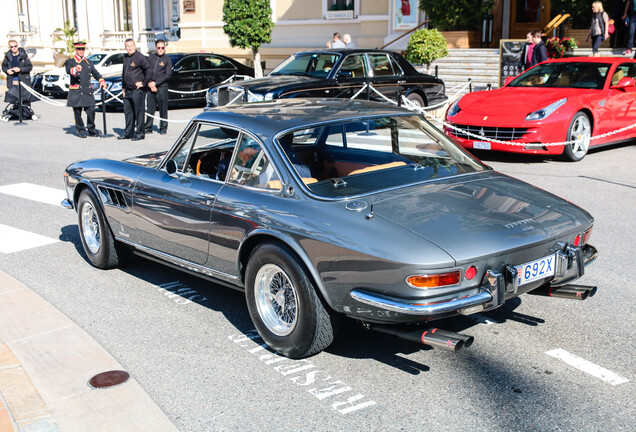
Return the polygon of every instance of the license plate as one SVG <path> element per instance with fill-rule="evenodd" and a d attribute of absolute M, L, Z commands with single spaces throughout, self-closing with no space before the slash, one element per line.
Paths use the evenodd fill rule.
<path fill-rule="evenodd" d="M 552 276 L 555 274 L 556 255 L 550 255 L 534 261 L 517 266 L 517 286 L 519 286 Z"/>
<path fill-rule="evenodd" d="M 45 86 L 48 87 L 53 87 L 53 84 L 51 83 L 46 83 Z"/>
<path fill-rule="evenodd" d="M 473 144 L 473 148 L 475 149 L 490 150 L 491 148 L 491 144 L 490 142 L 478 141 L 474 141 Z"/>
<path fill-rule="evenodd" d="M 101 101 L 101 92 L 95 92 L 94 95 L 94 99 L 97 101 Z"/>

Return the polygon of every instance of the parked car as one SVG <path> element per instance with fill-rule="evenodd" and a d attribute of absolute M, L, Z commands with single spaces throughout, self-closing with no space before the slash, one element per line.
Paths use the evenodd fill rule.
<path fill-rule="evenodd" d="M 569 161 L 579 161 L 586 155 L 590 146 L 596 147 L 634 139 L 636 135 L 636 128 L 626 129 L 616 134 L 602 135 L 636 124 L 636 110 L 633 105 L 636 98 L 636 61 L 619 57 L 613 58 L 568 58 L 548 61 L 535 66 L 513 79 L 501 89 L 468 93 L 448 108 L 446 120 L 458 129 L 447 127 L 445 131 L 465 148 L 551 155 L 561 155 Z M 494 140 L 509 141 L 517 144 L 501 143 Z M 553 145 L 549 143 L 563 143 L 567 141 L 572 143 Z"/>
<path fill-rule="evenodd" d="M 285 60 L 266 77 L 259 79 L 227 84 L 211 88 L 208 92 L 207 99 L 208 106 L 220 106 L 233 102 L 249 102 L 298 97 L 350 98 L 358 93 L 368 82 L 374 89 L 369 88 L 359 94 L 360 98 L 384 101 L 373 89 L 392 100 L 397 101 L 400 95 L 404 95 L 415 104 L 419 106 L 433 105 L 446 100 L 444 81 L 432 76 L 419 73 L 401 54 L 385 50 L 335 49 L 296 53 Z"/>
<path fill-rule="evenodd" d="M 169 92 L 169 106 L 186 105 L 205 105 L 205 89 L 222 82 L 234 76 L 244 76 L 253 77 L 254 73 L 253 68 L 246 66 L 231 58 L 219 54 L 201 53 L 187 54 L 178 53 L 174 54 L 166 54 L 171 58 L 173 65 L 172 75 L 168 82 L 169 89 L 183 93 Z M 113 94 L 121 94 L 121 70 L 118 75 L 106 78 L 107 88 Z M 122 106 L 121 102 L 114 99 L 107 104 L 111 106 Z M 101 92 L 95 92 L 95 98 L 98 104 L 101 100 Z M 98 89 L 98 82 L 93 82 L 94 89 Z M 109 94 L 107 100 L 111 98 Z"/>
<path fill-rule="evenodd" d="M 296 99 L 235 105 L 208 110 L 197 115 L 169 150 L 119 161 L 103 159 L 82 160 L 67 167 L 64 178 L 68 197 L 62 204 L 77 211 L 81 242 L 90 263 L 101 270 L 119 266 L 130 250 L 245 292 L 249 314 L 265 343 L 284 356 L 299 358 L 317 353 L 331 344 L 340 318 L 347 316 L 363 322 L 370 328 L 453 350 L 473 341 L 470 336 L 439 330 L 416 331 L 400 325 L 490 310 L 523 293 L 528 293 L 584 299 L 597 288 L 569 284 L 583 275 L 598 253 L 588 242 L 594 218 L 574 204 L 483 165 L 418 114 L 391 105 L 368 101 Z"/>
<path fill-rule="evenodd" d="M 67 73 L 65 67 L 59 67 L 43 73 L 41 84 L 34 88 L 46 95 L 60 97 L 67 97 L 70 83 L 70 77 Z M 124 52 L 97 52 L 86 57 L 93 62 L 102 76 L 106 77 L 116 74 L 121 75 L 122 69 Z"/>

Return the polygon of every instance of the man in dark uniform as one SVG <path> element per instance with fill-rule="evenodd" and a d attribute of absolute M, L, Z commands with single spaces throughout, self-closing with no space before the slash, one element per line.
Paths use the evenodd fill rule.
<path fill-rule="evenodd" d="M 18 42 L 12 38 L 9 42 L 9 51 L 6 52 L 2 64 L 2 70 L 7 76 L 7 88 L 10 89 L 13 85 L 17 85 L 19 81 L 24 82 L 30 86 L 30 73 L 33 67 L 31 62 L 25 50 L 18 46 Z"/>
<path fill-rule="evenodd" d="M 161 119 L 159 133 L 163 135 L 167 132 L 167 121 L 162 119 L 167 119 L 168 107 L 168 80 L 171 76 L 172 72 L 172 61 L 170 57 L 165 54 L 165 41 L 156 39 L 155 44 L 156 53 L 149 55 L 148 59 L 149 65 L 148 84 L 149 92 L 147 92 L 147 108 L 146 113 L 154 115 L 158 106 L 159 114 Z M 152 133 L 153 123 L 153 117 L 147 115 L 145 126 L 145 133 Z"/>
<path fill-rule="evenodd" d="M 127 53 L 124 57 L 123 63 L 122 80 L 122 90 L 125 120 L 125 133 L 117 138 L 120 139 L 131 139 L 134 141 L 144 139 L 145 117 L 145 86 L 147 82 L 146 76 L 148 72 L 148 61 L 147 57 L 137 51 L 135 43 L 133 39 L 128 39 L 124 42 Z"/>
<path fill-rule="evenodd" d="M 79 138 L 87 138 L 87 131 L 81 116 L 82 109 L 86 112 L 87 120 L 88 135 L 98 137 L 100 136 L 100 131 L 95 128 L 95 101 L 91 84 L 91 75 L 99 81 L 100 87 L 105 88 L 106 84 L 104 80 L 91 61 L 84 57 L 86 44 L 83 42 L 78 42 L 74 43 L 75 53 L 74 57 L 65 62 L 66 71 L 70 77 L 70 83 L 67 101 L 67 106 L 72 107 L 74 112 L 76 130 Z"/>

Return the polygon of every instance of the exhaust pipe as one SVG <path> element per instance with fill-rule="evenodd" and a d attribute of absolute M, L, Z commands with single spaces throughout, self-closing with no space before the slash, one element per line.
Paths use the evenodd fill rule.
<path fill-rule="evenodd" d="M 594 295 L 597 290 L 597 286 L 576 285 L 571 284 L 557 287 L 541 287 L 532 291 L 528 292 L 528 294 L 560 298 L 564 298 L 580 300 L 584 300 Z"/>
<path fill-rule="evenodd" d="M 403 330 L 397 327 L 384 325 L 372 325 L 370 328 L 382 333 L 392 335 L 411 342 L 419 343 L 455 352 L 471 345 L 474 340 L 473 336 L 468 336 L 435 328 L 431 328 L 424 330 L 409 331 Z"/>

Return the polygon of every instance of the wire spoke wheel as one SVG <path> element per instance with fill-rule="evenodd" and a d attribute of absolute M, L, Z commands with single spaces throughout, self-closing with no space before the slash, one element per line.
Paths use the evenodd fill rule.
<path fill-rule="evenodd" d="M 99 251 L 101 243 L 101 235 L 99 221 L 93 205 L 87 201 L 83 206 L 81 212 L 81 224 L 83 237 L 89 250 L 95 254 Z"/>
<path fill-rule="evenodd" d="M 256 276 L 255 283 L 255 295 L 256 305 L 260 315 L 264 323 L 271 332 L 279 336 L 285 336 L 292 332 L 295 327 L 297 319 L 298 298 L 296 290 L 289 277 L 280 267 L 274 264 L 267 264 L 260 268 Z"/>

